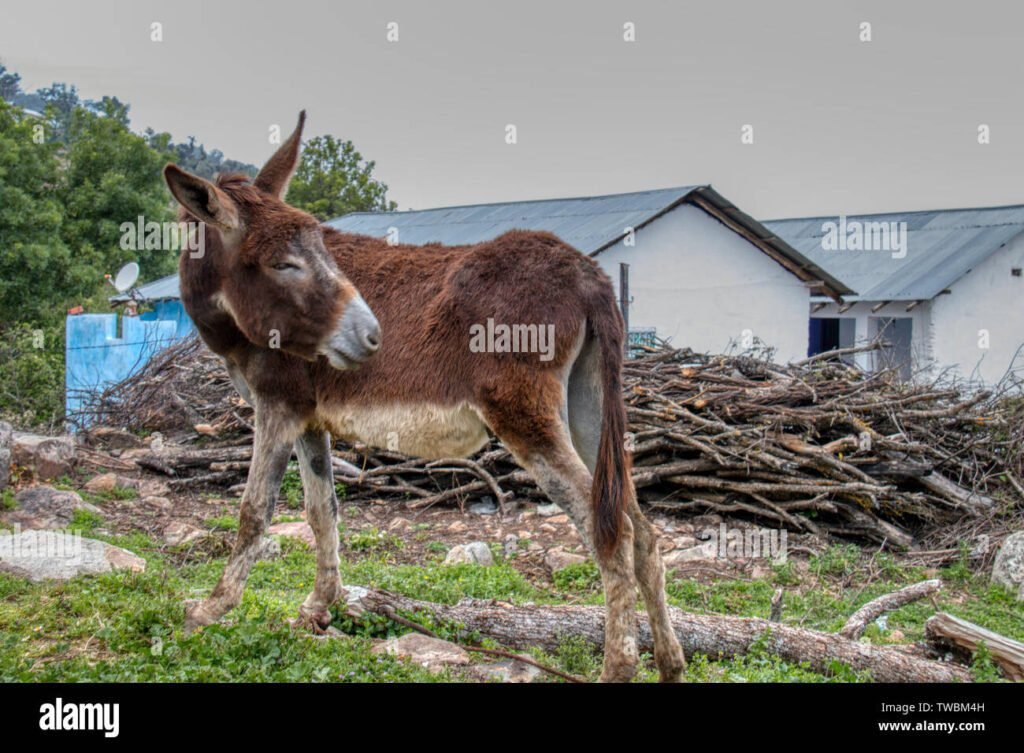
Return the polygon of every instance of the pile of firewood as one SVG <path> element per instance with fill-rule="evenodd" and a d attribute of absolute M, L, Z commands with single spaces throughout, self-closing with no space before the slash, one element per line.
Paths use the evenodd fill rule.
<path fill-rule="evenodd" d="M 624 392 L 629 412 L 635 483 L 641 500 L 652 506 L 743 517 L 801 532 L 850 537 L 898 547 L 910 546 L 920 530 L 991 515 L 1007 500 L 1023 501 L 1020 402 L 984 391 L 963 395 L 952 385 L 899 383 L 890 372 L 867 374 L 833 356 L 782 366 L 760 356 L 707 356 L 661 346 L 626 363 Z M 208 435 L 203 447 L 166 443 L 163 449 L 138 459 L 139 464 L 172 477 L 171 484 L 182 489 L 214 484 L 240 490 L 249 466 L 252 413 L 234 391 L 221 362 L 192 338 L 166 350 L 135 377 L 107 390 L 92 407 L 91 421 L 133 430 L 155 430 L 180 438 Z M 542 493 L 496 441 L 471 459 L 425 460 L 361 446 L 337 446 L 334 470 L 349 499 L 391 497 L 416 510 L 440 504 L 479 502 L 501 507 L 510 497 L 543 499 Z"/>

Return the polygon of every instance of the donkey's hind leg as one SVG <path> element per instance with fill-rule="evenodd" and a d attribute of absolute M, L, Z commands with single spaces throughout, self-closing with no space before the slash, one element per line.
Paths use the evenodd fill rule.
<path fill-rule="evenodd" d="M 606 556 L 599 555 L 594 546 L 594 520 L 591 501 L 592 476 L 572 445 L 564 418 L 556 413 L 549 416 L 533 416 L 498 409 L 485 416 L 492 428 L 522 467 L 528 471 L 548 497 L 568 513 L 599 567 L 605 592 L 606 611 L 604 661 L 601 682 L 627 682 L 634 676 L 638 662 L 636 606 L 637 593 L 634 579 L 632 527 L 628 518 L 623 520 L 619 542 L 612 553 Z M 519 405 L 529 405 L 530 401 L 524 400 Z"/>
<path fill-rule="evenodd" d="M 268 405 L 258 402 L 252 460 L 241 504 L 237 538 L 228 562 L 219 581 L 207 599 L 187 607 L 184 631 L 189 632 L 197 626 L 211 624 L 240 603 L 248 575 L 259 554 L 261 541 L 272 516 L 276 501 L 298 431 L 298 424 L 291 415 L 282 411 L 272 404 Z"/>
<path fill-rule="evenodd" d="M 655 660 L 661 682 L 678 682 L 685 668 L 685 657 L 671 623 L 665 594 L 665 572 L 659 549 L 656 530 L 643 514 L 633 494 L 627 500 L 626 511 L 633 525 L 634 563 L 636 577 L 649 619 L 654 643 Z M 587 341 L 574 365 L 567 387 L 568 418 L 573 444 L 592 474 L 596 463 L 601 430 L 602 396 L 597 346 L 593 341 Z"/>
<path fill-rule="evenodd" d="M 338 502 L 335 490 L 331 461 L 330 436 L 325 430 L 309 429 L 299 437 L 296 446 L 304 492 L 307 521 L 315 534 L 317 551 L 317 569 L 314 588 L 300 607 L 300 617 L 315 630 L 327 627 L 331 619 L 329 609 L 344 593 L 339 572 Z"/>

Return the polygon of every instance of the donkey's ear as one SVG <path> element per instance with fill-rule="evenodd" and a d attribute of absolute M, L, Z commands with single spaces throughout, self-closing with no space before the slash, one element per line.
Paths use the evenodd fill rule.
<path fill-rule="evenodd" d="M 298 164 L 301 140 L 306 114 L 304 110 L 300 112 L 297 127 L 288 138 L 267 162 L 254 180 L 254 185 L 262 190 L 284 200 L 290 180 Z"/>
<path fill-rule="evenodd" d="M 163 172 L 164 178 L 173 196 L 182 206 L 200 220 L 224 231 L 232 231 L 241 227 L 237 207 L 232 199 L 212 183 L 189 173 L 172 164 L 167 164 Z"/>

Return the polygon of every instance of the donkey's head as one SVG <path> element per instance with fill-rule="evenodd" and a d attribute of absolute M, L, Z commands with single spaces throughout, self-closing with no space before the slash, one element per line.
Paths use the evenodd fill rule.
<path fill-rule="evenodd" d="M 188 214 L 207 225 L 207 256 L 197 260 L 183 254 L 182 264 L 206 264 L 217 281 L 208 301 L 221 309 L 250 342 L 263 348 L 276 348 L 312 361 L 322 354 L 337 369 L 352 368 L 375 353 L 380 345 L 379 323 L 357 290 L 340 270 L 334 257 L 326 248 L 318 219 L 285 203 L 284 196 L 298 162 L 305 112 L 301 113 L 297 127 L 252 182 L 241 176 L 220 176 L 215 184 L 168 164 L 163 172 L 170 191 Z"/>

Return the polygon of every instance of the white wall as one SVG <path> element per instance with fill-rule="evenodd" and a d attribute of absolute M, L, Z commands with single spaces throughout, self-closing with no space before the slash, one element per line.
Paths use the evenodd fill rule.
<path fill-rule="evenodd" d="M 953 285 L 949 294 L 940 295 L 933 300 L 934 351 L 937 364 L 955 367 L 960 376 L 990 384 L 997 383 L 1010 366 L 1015 354 L 1024 342 L 1024 277 L 1011 276 L 1011 268 L 1024 268 L 1024 238 L 1018 236 Z M 979 342 L 982 329 L 988 332 L 989 348 L 981 348 Z M 1024 354 L 1017 358 L 1018 366 L 1024 367 Z"/>
<path fill-rule="evenodd" d="M 600 253 L 596 258 L 618 287 L 620 261 L 630 264 L 630 327 L 655 327 L 658 336 L 670 340 L 675 347 L 689 347 L 698 352 L 724 353 L 732 343 L 742 343 L 745 330 L 776 348 L 776 359 L 783 362 L 807 357 L 809 290 L 799 279 L 752 244 L 697 207 L 685 203 L 636 232 L 636 245 L 628 248 L 621 243 Z"/>

